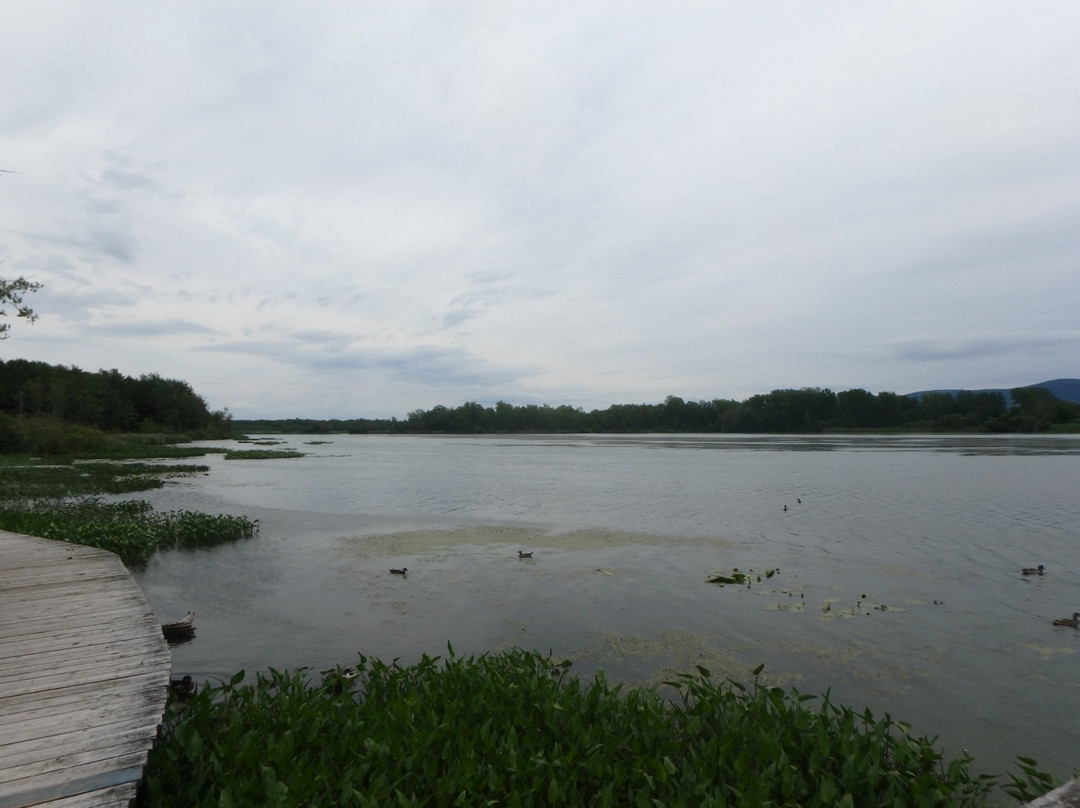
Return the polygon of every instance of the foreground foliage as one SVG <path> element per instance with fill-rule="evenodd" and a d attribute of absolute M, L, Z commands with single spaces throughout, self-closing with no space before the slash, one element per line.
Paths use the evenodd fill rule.
<path fill-rule="evenodd" d="M 568 662 L 553 665 L 551 657 L 519 650 L 473 658 L 457 658 L 451 650 L 448 660 L 425 656 L 417 665 L 402 667 L 361 656 L 354 672 L 332 671 L 313 683 L 303 672 L 270 671 L 245 684 L 243 672 L 221 687 L 205 688 L 170 719 L 151 755 L 143 783 L 143 804 L 157 806 L 448 806 L 452 805 L 683 806 L 973 806 L 984 805 L 994 778 L 969 774 L 969 757 L 946 763 L 932 740 L 910 736 L 907 725 L 817 700 L 755 681 L 753 687 L 714 682 L 704 668 L 669 683 L 678 696 L 668 701 L 655 689 L 623 691 L 600 675 L 588 683 L 567 675 Z"/>

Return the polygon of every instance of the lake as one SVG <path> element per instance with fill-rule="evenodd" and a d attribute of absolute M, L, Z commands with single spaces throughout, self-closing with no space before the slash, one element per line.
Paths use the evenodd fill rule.
<path fill-rule="evenodd" d="M 175 480 L 143 497 L 162 510 L 186 509 L 246 515 L 262 523 L 258 537 L 214 549 L 158 553 L 136 577 L 162 621 L 196 610 L 197 638 L 173 649 L 173 672 L 216 681 L 237 672 L 304 666 L 317 671 L 354 662 L 357 653 L 410 663 L 423 654 L 475 654 L 520 645 L 572 660 L 576 672 L 634 684 L 657 682 L 698 665 L 747 683 L 760 663 L 770 683 L 789 687 L 909 722 L 917 733 L 938 736 L 950 757 L 967 748 L 978 772 L 1016 771 L 1014 755 L 1025 754 L 1062 779 L 1080 767 L 1080 631 L 1050 625 L 1080 608 L 1080 436 L 745 436 L 741 435 L 405 436 L 284 436 L 282 446 L 308 453 L 297 459 L 238 461 L 208 454 L 209 474 Z M 708 583 L 737 571 L 748 577 L 739 584 Z M 1021 567 L 1046 566 L 1045 576 L 1022 576 Z"/>

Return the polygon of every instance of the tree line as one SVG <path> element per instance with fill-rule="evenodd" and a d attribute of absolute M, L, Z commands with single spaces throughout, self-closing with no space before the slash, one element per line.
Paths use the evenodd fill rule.
<path fill-rule="evenodd" d="M 211 412 L 203 398 L 196 394 L 187 382 L 164 378 L 156 374 L 145 374 L 135 378 L 124 375 L 115 369 L 87 372 L 78 368 L 33 361 L 14 359 L 0 362 L 0 423 L 10 426 L 13 418 L 46 417 L 65 423 L 86 426 L 109 432 L 143 432 L 199 434 L 211 437 L 224 437 L 230 434 L 230 417 L 227 411 Z"/>
<path fill-rule="evenodd" d="M 999 392 L 933 392 L 916 397 L 888 392 L 873 394 L 861 388 L 839 392 L 819 388 L 781 389 L 740 401 L 722 399 L 690 401 L 671 395 L 659 404 L 618 404 L 588 412 L 571 406 L 528 405 L 516 406 L 500 400 L 493 407 L 470 401 L 453 408 L 442 405 L 410 412 L 406 420 L 352 419 L 235 420 L 235 431 L 305 434 L 353 432 L 478 434 L 483 433 L 569 432 L 580 433 L 684 432 L 717 433 L 811 433 L 829 431 L 1013 432 L 1080 431 L 1080 405 L 1060 400 L 1040 387 L 1010 389 L 1010 402 Z"/>
<path fill-rule="evenodd" d="M 914 396 L 854 389 L 837 393 L 823 388 L 780 389 L 739 401 L 724 399 L 689 401 L 673 395 L 656 404 L 617 404 L 590 411 L 567 405 L 513 405 L 502 400 L 489 407 L 471 400 L 456 407 L 439 406 L 411 411 L 405 419 L 327 419 L 233 420 L 227 411 L 212 412 L 187 382 L 146 374 L 134 379 L 114 369 L 90 373 L 74 367 L 17 359 L 0 362 L 0 432 L 12 430 L 13 419 L 37 417 L 114 432 L 173 433 L 217 437 L 253 432 L 306 434 L 355 433 L 514 433 L 535 432 L 620 433 L 637 432 L 808 433 L 845 430 L 955 432 L 1003 432 L 1080 431 L 1080 405 L 1060 400 L 1044 388 L 1028 387 L 1010 389 L 1008 399 L 999 392 L 935 392 Z"/>

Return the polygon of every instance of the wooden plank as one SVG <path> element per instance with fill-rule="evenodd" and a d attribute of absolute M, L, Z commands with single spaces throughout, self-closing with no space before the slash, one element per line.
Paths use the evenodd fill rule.
<path fill-rule="evenodd" d="M 144 727 L 125 731 L 117 729 L 112 733 L 116 742 L 109 744 L 100 741 L 97 745 L 89 746 L 76 737 L 74 744 L 68 740 L 64 753 L 49 754 L 44 750 L 23 750 L 20 756 L 21 763 L 16 767 L 6 767 L 0 770 L 0 783 L 15 790 L 19 782 L 40 775 L 52 776 L 69 768 L 93 765 L 136 754 L 144 754 L 155 739 L 155 727 L 149 731 Z"/>
<path fill-rule="evenodd" d="M 116 660 L 130 657 L 140 661 L 160 650 L 156 640 L 164 639 L 158 627 L 128 621 L 128 625 L 132 632 L 138 631 L 139 635 L 125 640 L 114 639 L 108 642 L 79 645 L 61 644 L 59 648 L 49 650 L 42 647 L 40 635 L 26 644 L 26 653 L 17 655 L 0 654 L 0 679 L 6 678 L 6 673 L 14 666 L 18 672 L 18 660 L 23 660 L 22 672 L 33 671 L 44 673 L 65 670 L 77 672 L 87 660 Z"/>
<path fill-rule="evenodd" d="M 145 751 L 117 757 L 109 760 L 97 761 L 79 766 L 70 767 L 62 772 L 47 773 L 8 784 L 11 788 L 7 793 L 0 793 L 0 808 L 13 806 L 51 805 L 52 801 L 64 797 L 68 797 L 127 783 L 136 787 L 141 776 L 142 766 L 146 755 Z"/>
<path fill-rule="evenodd" d="M 0 661 L 13 658 L 17 646 L 22 655 L 50 651 L 78 650 L 83 653 L 117 642 L 137 640 L 148 642 L 162 632 L 161 628 L 153 614 L 139 615 L 130 612 L 122 621 L 119 614 L 101 625 L 93 626 L 71 626 L 68 621 L 61 621 L 50 630 L 45 630 L 46 624 L 38 624 L 37 630 L 0 636 Z M 133 636 L 132 631 L 139 631 L 139 636 Z"/>
<path fill-rule="evenodd" d="M 128 808 L 135 797 L 137 785 L 130 783 L 54 800 L 48 803 L 49 808 Z"/>
<path fill-rule="evenodd" d="M 18 760 L 29 760 L 52 755 L 58 747 L 78 743 L 88 750 L 102 746 L 111 749 L 121 743 L 118 739 L 134 733 L 154 739 L 161 717 L 147 709 L 120 712 L 116 707 L 97 710 L 86 709 L 63 716 L 56 715 L 34 716 L 34 725 L 25 725 L 21 728 L 5 728 L 4 733 L 4 755 L 0 763 L 0 773 L 18 765 Z M 0 774 L 1 781 L 11 777 Z"/>
<path fill-rule="evenodd" d="M 40 609 L 57 608 L 70 608 L 69 601 L 74 598 L 94 602 L 99 600 L 124 599 L 132 594 L 123 584 L 123 576 L 118 575 L 110 579 L 118 585 L 114 591 L 105 586 L 98 580 L 86 580 L 70 579 L 64 582 L 46 584 L 40 587 L 13 588 L 2 593 L 2 602 L 4 606 L 12 609 L 21 607 L 25 609 L 29 605 L 36 606 Z"/>
<path fill-rule="evenodd" d="M 19 638 L 19 644 L 26 655 L 46 651 L 89 653 L 98 646 L 131 640 L 130 630 L 124 625 L 110 621 L 89 631 L 86 627 L 73 627 L 66 625 L 52 631 L 38 631 L 19 634 L 14 633 L 8 637 L 0 637 L 0 667 L 7 660 L 18 660 L 18 656 L 2 654 L 6 639 Z M 156 619 L 151 615 L 146 618 L 152 630 L 159 630 Z"/>
<path fill-rule="evenodd" d="M 3 758 L 0 764 L 0 782 L 12 778 L 5 772 L 45 759 L 58 759 L 99 747 L 103 744 L 109 749 L 145 743 L 149 734 L 149 741 L 155 740 L 157 728 L 132 724 L 128 728 L 117 726 L 112 729 L 109 737 L 99 736 L 98 746 L 89 746 L 78 732 L 69 733 L 65 736 L 31 739 L 5 745 Z"/>
<path fill-rule="evenodd" d="M 68 561 L 63 568 L 35 568 L 22 570 L 17 573 L 10 571 L 6 574 L 4 583 L 6 594 L 13 596 L 20 593 L 33 594 L 46 587 L 64 585 L 74 582 L 92 582 L 122 579 L 127 573 L 103 566 L 91 569 L 73 570 L 69 566 L 77 562 Z"/>
<path fill-rule="evenodd" d="M 16 696 L 31 693 L 65 688 L 71 684 L 72 675 L 71 670 L 44 674 L 39 673 L 24 679 L 9 677 L 0 680 L 0 687 L 6 695 Z M 137 675 L 143 671 L 155 669 L 156 665 L 143 665 L 138 668 L 126 668 L 118 670 L 106 661 L 88 660 L 77 670 L 83 682 L 104 683 L 114 678 Z M 163 690 L 168 681 L 168 669 L 166 666 L 163 681 Z"/>
<path fill-rule="evenodd" d="M 160 686 L 160 673 L 152 669 L 139 674 L 111 680 L 103 683 L 77 681 L 59 689 L 31 693 L 18 696 L 7 696 L 0 698 L 0 711 L 7 717 L 30 710 L 47 708 L 53 704 L 77 704 L 114 699 L 124 701 L 133 693 L 150 691 Z"/>
<path fill-rule="evenodd" d="M 122 620 L 130 619 L 136 609 L 144 608 L 143 600 L 130 593 L 122 595 L 114 595 L 97 599 L 91 604 L 94 608 L 73 608 L 68 612 L 62 612 L 56 609 L 48 612 L 40 610 L 35 614 L 31 608 L 22 613 L 0 607 L 0 614 L 12 622 L 0 625 L 0 640 L 40 633 L 57 633 L 73 629 L 90 630 Z M 80 602 L 73 602 L 72 607 L 84 605 Z"/>
<path fill-rule="evenodd" d="M 94 727 L 129 721 L 142 725 L 149 715 L 156 724 L 162 717 L 157 711 L 158 691 L 156 687 L 124 694 L 124 700 L 115 699 L 101 702 L 51 704 L 40 709 L 20 712 L 20 722 L 6 722 L 0 728 L 0 743 L 9 744 L 59 735 Z"/>
<path fill-rule="evenodd" d="M 157 619 L 120 559 L 105 551 L 0 531 L 0 745 L 0 808 L 43 804 L 63 808 L 129 804 L 165 708 L 171 658 Z"/>

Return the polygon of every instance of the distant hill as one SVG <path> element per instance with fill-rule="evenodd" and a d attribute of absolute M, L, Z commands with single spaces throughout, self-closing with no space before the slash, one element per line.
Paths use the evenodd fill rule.
<path fill-rule="evenodd" d="M 1039 388 L 1047 390 L 1060 400 L 1080 404 L 1080 379 L 1057 379 L 1029 385 L 1022 385 L 1018 387 Z M 946 393 L 954 395 L 962 390 L 956 389 L 942 389 L 922 391 L 906 394 L 910 397 L 919 399 L 928 393 Z M 967 392 L 986 393 L 1001 393 L 1004 397 L 1008 406 L 1012 406 L 1012 398 L 1008 389 L 980 389 Z"/>

